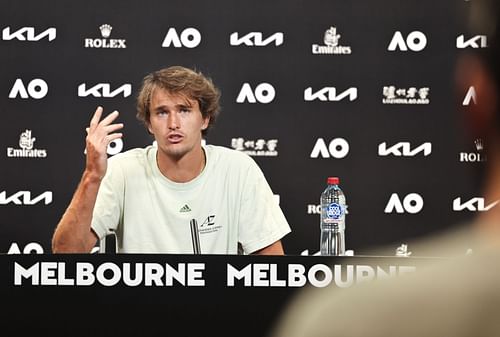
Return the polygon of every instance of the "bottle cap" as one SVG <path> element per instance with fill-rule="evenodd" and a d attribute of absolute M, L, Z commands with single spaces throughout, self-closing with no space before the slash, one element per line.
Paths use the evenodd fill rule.
<path fill-rule="evenodd" d="M 339 179 L 338 177 L 328 177 L 327 182 L 330 185 L 338 185 L 340 180 Z"/>

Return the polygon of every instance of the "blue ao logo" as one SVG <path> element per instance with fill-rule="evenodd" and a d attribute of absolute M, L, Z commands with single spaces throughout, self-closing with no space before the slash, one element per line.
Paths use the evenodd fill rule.
<path fill-rule="evenodd" d="M 332 203 L 328 205 L 326 213 L 328 218 L 331 219 L 337 220 L 341 218 L 343 214 L 343 211 L 341 205 L 337 203 Z"/>

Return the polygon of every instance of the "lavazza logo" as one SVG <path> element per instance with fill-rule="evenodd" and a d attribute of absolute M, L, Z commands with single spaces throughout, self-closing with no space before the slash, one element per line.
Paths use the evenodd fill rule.
<path fill-rule="evenodd" d="M 429 97 L 430 87 L 423 87 L 419 88 L 413 87 L 407 88 L 397 88 L 392 85 L 388 86 L 383 86 L 383 95 L 382 104 L 411 104 L 415 105 L 422 104 L 429 104 L 430 102 Z"/>
<path fill-rule="evenodd" d="M 32 131 L 27 129 L 20 135 L 19 140 L 19 147 L 18 149 L 10 147 L 7 148 L 7 157 L 26 158 L 43 158 L 47 157 L 47 151 L 44 149 L 38 149 L 34 148 L 34 143 L 36 139 L 35 137 L 32 137 Z"/>
<path fill-rule="evenodd" d="M 241 137 L 238 138 L 233 138 L 231 142 L 231 147 L 235 150 L 243 152 L 251 156 L 261 156 L 274 157 L 278 156 L 277 146 L 278 144 L 278 139 L 263 140 L 265 139 L 250 140 L 246 140 Z"/>
<path fill-rule="evenodd" d="M 328 54 L 333 55 L 352 54 L 351 46 L 343 46 L 339 44 L 339 40 L 341 36 L 340 34 L 337 34 L 337 28 L 332 26 L 325 31 L 323 38 L 324 45 L 312 44 L 312 54 Z"/>
<path fill-rule="evenodd" d="M 102 38 L 85 38 L 84 45 L 85 48 L 102 48 L 117 49 L 121 49 L 126 48 L 126 39 L 109 39 L 111 32 L 113 28 L 110 24 L 102 24 L 99 28 Z"/>
<path fill-rule="evenodd" d="M 475 150 L 477 151 L 473 152 L 460 152 L 459 157 L 459 161 L 462 162 L 486 162 L 487 160 L 486 154 L 484 152 L 484 144 L 482 139 L 476 139 L 474 142 Z"/>

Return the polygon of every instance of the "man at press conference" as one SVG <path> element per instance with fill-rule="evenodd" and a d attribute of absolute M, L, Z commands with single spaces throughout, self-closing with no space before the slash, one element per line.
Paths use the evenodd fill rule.
<path fill-rule="evenodd" d="M 249 156 L 220 146 L 202 145 L 202 137 L 214 123 L 219 112 L 220 93 L 211 80 L 199 72 L 179 66 L 173 66 L 153 72 L 144 78 L 137 100 L 137 117 L 154 137 L 157 145 L 133 149 L 108 159 L 106 150 L 110 142 L 123 136 L 120 132 L 124 124 L 115 122 L 119 114 L 116 110 L 102 119 L 103 109 L 99 106 L 91 119 L 86 138 L 86 165 L 83 175 L 70 203 L 56 228 L 52 241 L 53 253 L 89 253 L 98 241 L 112 233 L 116 233 L 118 253 L 238 254 L 284 255 L 281 238 L 290 232 L 290 228 L 261 170 Z"/>

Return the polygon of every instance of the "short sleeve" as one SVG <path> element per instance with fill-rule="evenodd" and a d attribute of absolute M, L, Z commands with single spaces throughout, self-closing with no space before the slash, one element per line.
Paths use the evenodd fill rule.
<path fill-rule="evenodd" d="M 119 164 L 111 159 L 112 160 L 108 160 L 108 166 L 106 174 L 102 181 L 98 192 L 96 201 L 93 212 L 91 227 L 100 239 L 116 231 L 123 213 L 124 185 L 125 187 L 124 177 Z"/>
<path fill-rule="evenodd" d="M 281 209 L 275 199 L 272 191 L 263 173 L 253 159 L 249 158 L 250 162 L 243 188 L 239 218 L 239 242 L 242 246 L 244 253 L 249 254 L 266 247 L 279 240 L 291 231 L 288 223 Z"/>

